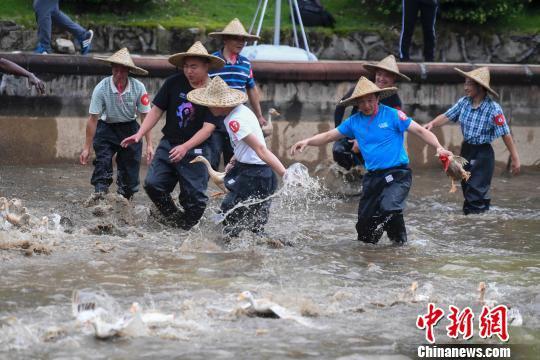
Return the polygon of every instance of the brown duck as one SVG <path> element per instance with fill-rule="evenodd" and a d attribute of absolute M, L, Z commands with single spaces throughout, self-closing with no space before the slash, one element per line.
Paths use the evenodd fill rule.
<path fill-rule="evenodd" d="M 444 155 L 440 155 L 439 158 L 442 163 L 444 171 L 446 172 L 447 176 L 451 178 L 451 188 L 449 192 L 452 193 L 456 192 L 457 188 L 455 181 L 461 182 L 463 180 L 468 181 L 471 175 L 471 173 L 463 168 L 468 162 L 465 158 L 455 155 L 448 156 Z"/>

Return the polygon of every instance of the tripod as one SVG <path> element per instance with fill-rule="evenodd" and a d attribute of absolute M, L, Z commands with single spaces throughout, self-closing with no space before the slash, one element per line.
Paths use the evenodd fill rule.
<path fill-rule="evenodd" d="M 288 0 L 293 30 L 294 43 L 297 48 L 300 48 L 296 22 L 297 17 L 302 37 L 304 50 L 309 54 L 309 47 L 302 20 L 299 9 L 297 0 Z M 248 32 L 251 33 L 258 17 L 259 16 L 256 34 L 258 37 L 261 31 L 262 25 L 267 8 L 268 0 L 259 0 L 257 8 Z M 275 4 L 274 33 L 273 45 L 280 45 L 280 34 L 281 12 L 281 0 L 275 0 Z M 253 43 L 256 47 L 257 42 Z"/>

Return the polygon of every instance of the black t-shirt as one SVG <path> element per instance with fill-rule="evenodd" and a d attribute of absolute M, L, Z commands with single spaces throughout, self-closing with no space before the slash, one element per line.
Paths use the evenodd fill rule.
<path fill-rule="evenodd" d="M 184 75 L 180 73 L 169 77 L 166 79 L 153 100 L 153 104 L 162 110 L 166 112 L 166 122 L 162 132 L 167 140 L 174 144 L 181 144 L 187 141 L 197 132 L 202 128 L 204 122 L 210 123 L 214 125 L 218 125 L 218 120 L 213 116 L 208 108 L 200 105 L 193 104 L 187 100 L 187 94 L 193 89 Z"/>
<path fill-rule="evenodd" d="M 378 101 L 382 104 L 399 110 L 403 107 L 401 101 L 397 93 Z M 340 125 L 343 120 L 345 113 L 346 107 L 337 105 L 335 110 L 334 117 L 335 126 L 336 128 Z M 354 90 L 353 86 L 343 97 L 341 100 L 344 100 L 352 96 Z M 351 116 L 358 112 L 358 108 L 354 105 L 349 116 Z"/>

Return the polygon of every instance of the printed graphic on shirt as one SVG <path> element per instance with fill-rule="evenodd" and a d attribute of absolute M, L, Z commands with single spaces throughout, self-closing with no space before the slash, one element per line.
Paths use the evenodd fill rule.
<path fill-rule="evenodd" d="M 178 118 L 179 128 L 187 127 L 189 122 L 194 119 L 195 111 L 194 107 L 193 107 L 192 103 L 188 102 L 183 102 L 178 108 L 176 114 Z"/>
<path fill-rule="evenodd" d="M 229 122 L 229 126 L 231 130 L 233 133 L 237 133 L 240 129 L 240 125 L 238 121 L 234 120 Z"/>
<path fill-rule="evenodd" d="M 147 93 L 146 92 L 143 96 L 142 94 L 141 100 L 141 104 L 145 106 L 149 105 L 150 102 L 149 97 Z"/>
<path fill-rule="evenodd" d="M 498 126 L 502 126 L 506 123 L 504 115 L 502 113 L 497 115 L 493 118 L 494 124 Z"/>
<path fill-rule="evenodd" d="M 399 119 L 403 121 L 406 120 L 407 120 L 408 116 L 403 112 L 400 110 L 397 111 Z"/>

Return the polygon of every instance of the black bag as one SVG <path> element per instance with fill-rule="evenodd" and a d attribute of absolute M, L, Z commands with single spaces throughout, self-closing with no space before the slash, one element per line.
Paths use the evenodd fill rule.
<path fill-rule="evenodd" d="M 334 17 L 322 6 L 318 0 L 297 0 L 300 13 L 304 26 L 314 26 L 333 27 L 335 23 Z M 295 19 L 298 24 L 297 17 L 295 12 Z"/>

